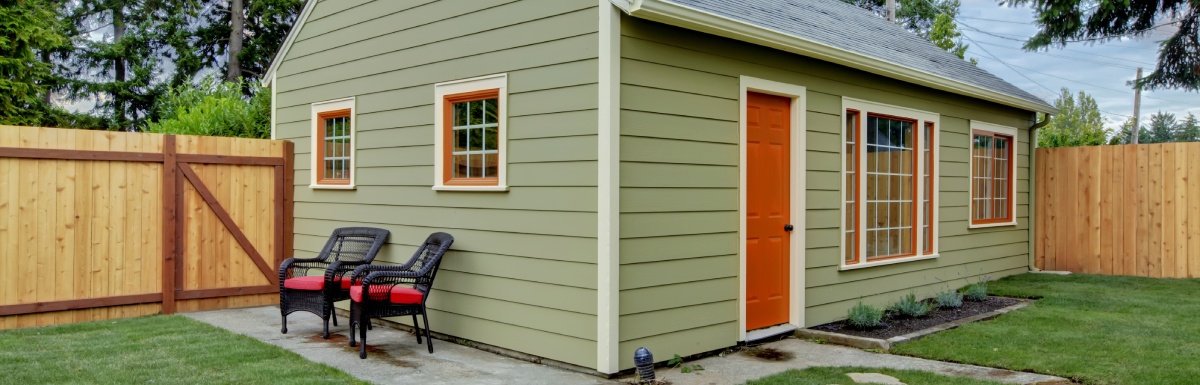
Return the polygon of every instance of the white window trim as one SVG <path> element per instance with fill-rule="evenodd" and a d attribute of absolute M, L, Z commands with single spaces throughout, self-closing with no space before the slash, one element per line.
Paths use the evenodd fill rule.
<path fill-rule="evenodd" d="M 352 190 L 356 188 L 356 180 L 357 172 L 356 168 L 357 158 L 356 153 L 357 149 L 356 130 L 357 121 L 355 108 L 356 102 L 355 96 L 339 99 L 314 103 L 311 105 L 310 158 L 310 182 L 309 187 L 313 189 Z M 319 157 L 317 153 L 319 121 L 319 114 L 330 111 L 342 110 L 349 109 L 351 150 L 350 161 L 350 179 L 348 185 L 320 184 L 318 178 L 317 161 Z"/>
<path fill-rule="evenodd" d="M 862 253 L 865 248 L 866 238 L 859 236 L 856 250 L 859 254 L 857 259 L 863 262 L 848 265 L 845 260 L 846 241 L 845 233 L 848 225 L 846 221 L 845 194 L 839 194 L 840 231 L 839 238 L 839 270 L 851 270 L 938 258 L 940 250 L 939 212 L 940 198 L 937 194 L 940 190 L 941 159 L 940 150 L 942 143 L 937 140 L 932 148 L 935 161 L 933 173 L 934 206 L 932 218 L 929 222 L 933 237 L 932 253 L 923 255 L 919 252 L 913 256 L 868 262 Z M 935 113 L 847 97 L 843 97 L 841 116 L 839 127 L 841 132 L 839 146 L 841 169 L 839 174 L 840 192 L 846 191 L 845 174 L 847 168 L 845 152 L 847 110 L 852 109 L 860 111 L 861 119 L 865 119 L 868 114 L 873 113 L 903 117 L 917 120 L 918 143 L 925 143 L 924 127 L 927 122 L 934 123 L 933 138 L 939 139 L 942 128 L 939 114 Z M 925 210 L 917 210 L 917 231 L 925 218 Z M 860 193 L 854 200 L 860 204 L 865 201 L 866 189 L 859 189 Z M 914 250 L 925 250 L 925 238 L 919 237 Z M 918 183 L 917 200 L 924 196 L 925 188 L 924 183 Z M 856 174 L 860 186 L 865 185 L 865 174 L 860 170 Z M 924 175 L 924 162 L 917 162 L 916 175 Z M 858 223 L 866 223 L 866 210 L 859 210 Z M 857 157 L 865 157 L 866 151 L 858 151 Z"/>
<path fill-rule="evenodd" d="M 970 131 L 967 137 L 967 147 L 969 156 L 968 187 L 968 216 L 967 220 L 969 228 L 985 228 L 1011 226 L 1017 226 L 1017 215 L 1016 206 L 1017 196 L 1016 191 L 1018 163 L 1019 161 L 1017 145 L 1018 139 L 1018 128 L 972 120 L 970 124 Z M 1008 222 L 980 224 L 972 224 L 975 203 L 973 190 L 974 182 L 974 157 L 972 153 L 974 130 L 988 131 L 1012 137 L 1012 156 L 1009 163 L 1010 173 L 1013 177 L 1009 182 L 1013 185 L 1012 194 L 1009 198 L 1009 211 L 1012 215 L 1013 220 Z"/>
<path fill-rule="evenodd" d="M 436 191 L 458 191 L 499 192 L 508 191 L 507 176 L 507 133 L 508 129 L 507 120 L 507 74 L 496 74 L 434 84 L 434 145 L 435 149 L 434 168 L 434 183 L 432 189 Z M 499 89 L 499 109 L 498 166 L 499 175 L 497 186 L 449 186 L 444 184 L 444 156 L 446 149 L 443 142 L 444 132 L 444 100 L 446 96 L 482 90 Z"/>

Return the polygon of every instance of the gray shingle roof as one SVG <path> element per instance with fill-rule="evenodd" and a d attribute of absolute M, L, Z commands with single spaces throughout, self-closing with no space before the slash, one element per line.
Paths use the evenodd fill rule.
<path fill-rule="evenodd" d="M 839 0 L 663 0 L 814 42 L 925 72 L 948 79 L 976 86 L 1052 108 L 1043 100 L 974 65 L 939 48 L 928 41 L 868 11 Z"/>

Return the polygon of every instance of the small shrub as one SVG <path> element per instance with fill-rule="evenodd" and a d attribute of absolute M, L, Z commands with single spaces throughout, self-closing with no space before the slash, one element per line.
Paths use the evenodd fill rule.
<path fill-rule="evenodd" d="M 928 312 L 932 310 L 932 306 L 922 301 L 917 300 L 916 294 L 911 292 L 891 307 L 891 310 L 896 313 L 907 317 L 918 318 L 925 316 Z"/>
<path fill-rule="evenodd" d="M 871 305 L 860 302 L 853 307 L 848 312 L 847 323 L 850 327 L 862 330 L 874 328 L 878 327 L 881 323 L 884 311 Z"/>
<path fill-rule="evenodd" d="M 935 299 L 939 307 L 944 308 L 958 308 L 962 306 L 964 295 L 953 291 L 947 291 L 938 294 Z"/>
<path fill-rule="evenodd" d="M 960 290 L 964 298 L 970 301 L 975 301 L 977 302 L 986 300 L 987 296 L 987 282 L 978 282 L 980 283 L 971 284 Z"/>

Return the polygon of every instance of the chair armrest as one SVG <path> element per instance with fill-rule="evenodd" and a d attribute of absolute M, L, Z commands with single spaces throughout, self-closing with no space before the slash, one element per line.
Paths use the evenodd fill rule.
<path fill-rule="evenodd" d="M 347 275 L 346 273 L 355 271 L 355 267 L 366 263 L 362 261 L 340 261 L 334 261 L 329 264 L 325 271 L 325 275 L 326 281 L 330 281 L 336 277 L 340 276 L 344 278 L 349 278 L 345 276 L 353 277 L 353 273 Z"/>
<path fill-rule="evenodd" d="M 395 265 L 381 265 L 367 264 L 365 265 L 361 265 L 354 269 L 352 276 L 353 280 L 359 281 L 365 278 L 369 274 L 373 272 L 377 272 L 392 271 L 396 272 L 405 271 L 410 271 L 403 266 Z"/>

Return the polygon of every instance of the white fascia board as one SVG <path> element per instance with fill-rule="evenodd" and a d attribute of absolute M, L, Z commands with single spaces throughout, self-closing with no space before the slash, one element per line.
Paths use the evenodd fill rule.
<path fill-rule="evenodd" d="M 924 71 L 899 65 L 780 32 L 689 7 L 661 0 L 631 0 L 632 4 L 627 12 L 631 16 L 778 49 L 896 79 L 961 95 L 972 97 L 1026 110 L 1047 113 L 1058 113 L 1052 107 L 959 81 L 950 79 Z"/>
<path fill-rule="evenodd" d="M 318 0 L 307 0 L 305 6 L 293 25 L 280 48 L 274 57 L 268 70 L 260 80 L 264 86 L 268 86 L 273 82 L 276 73 L 283 60 L 295 41 L 303 26 L 306 22 Z"/>

